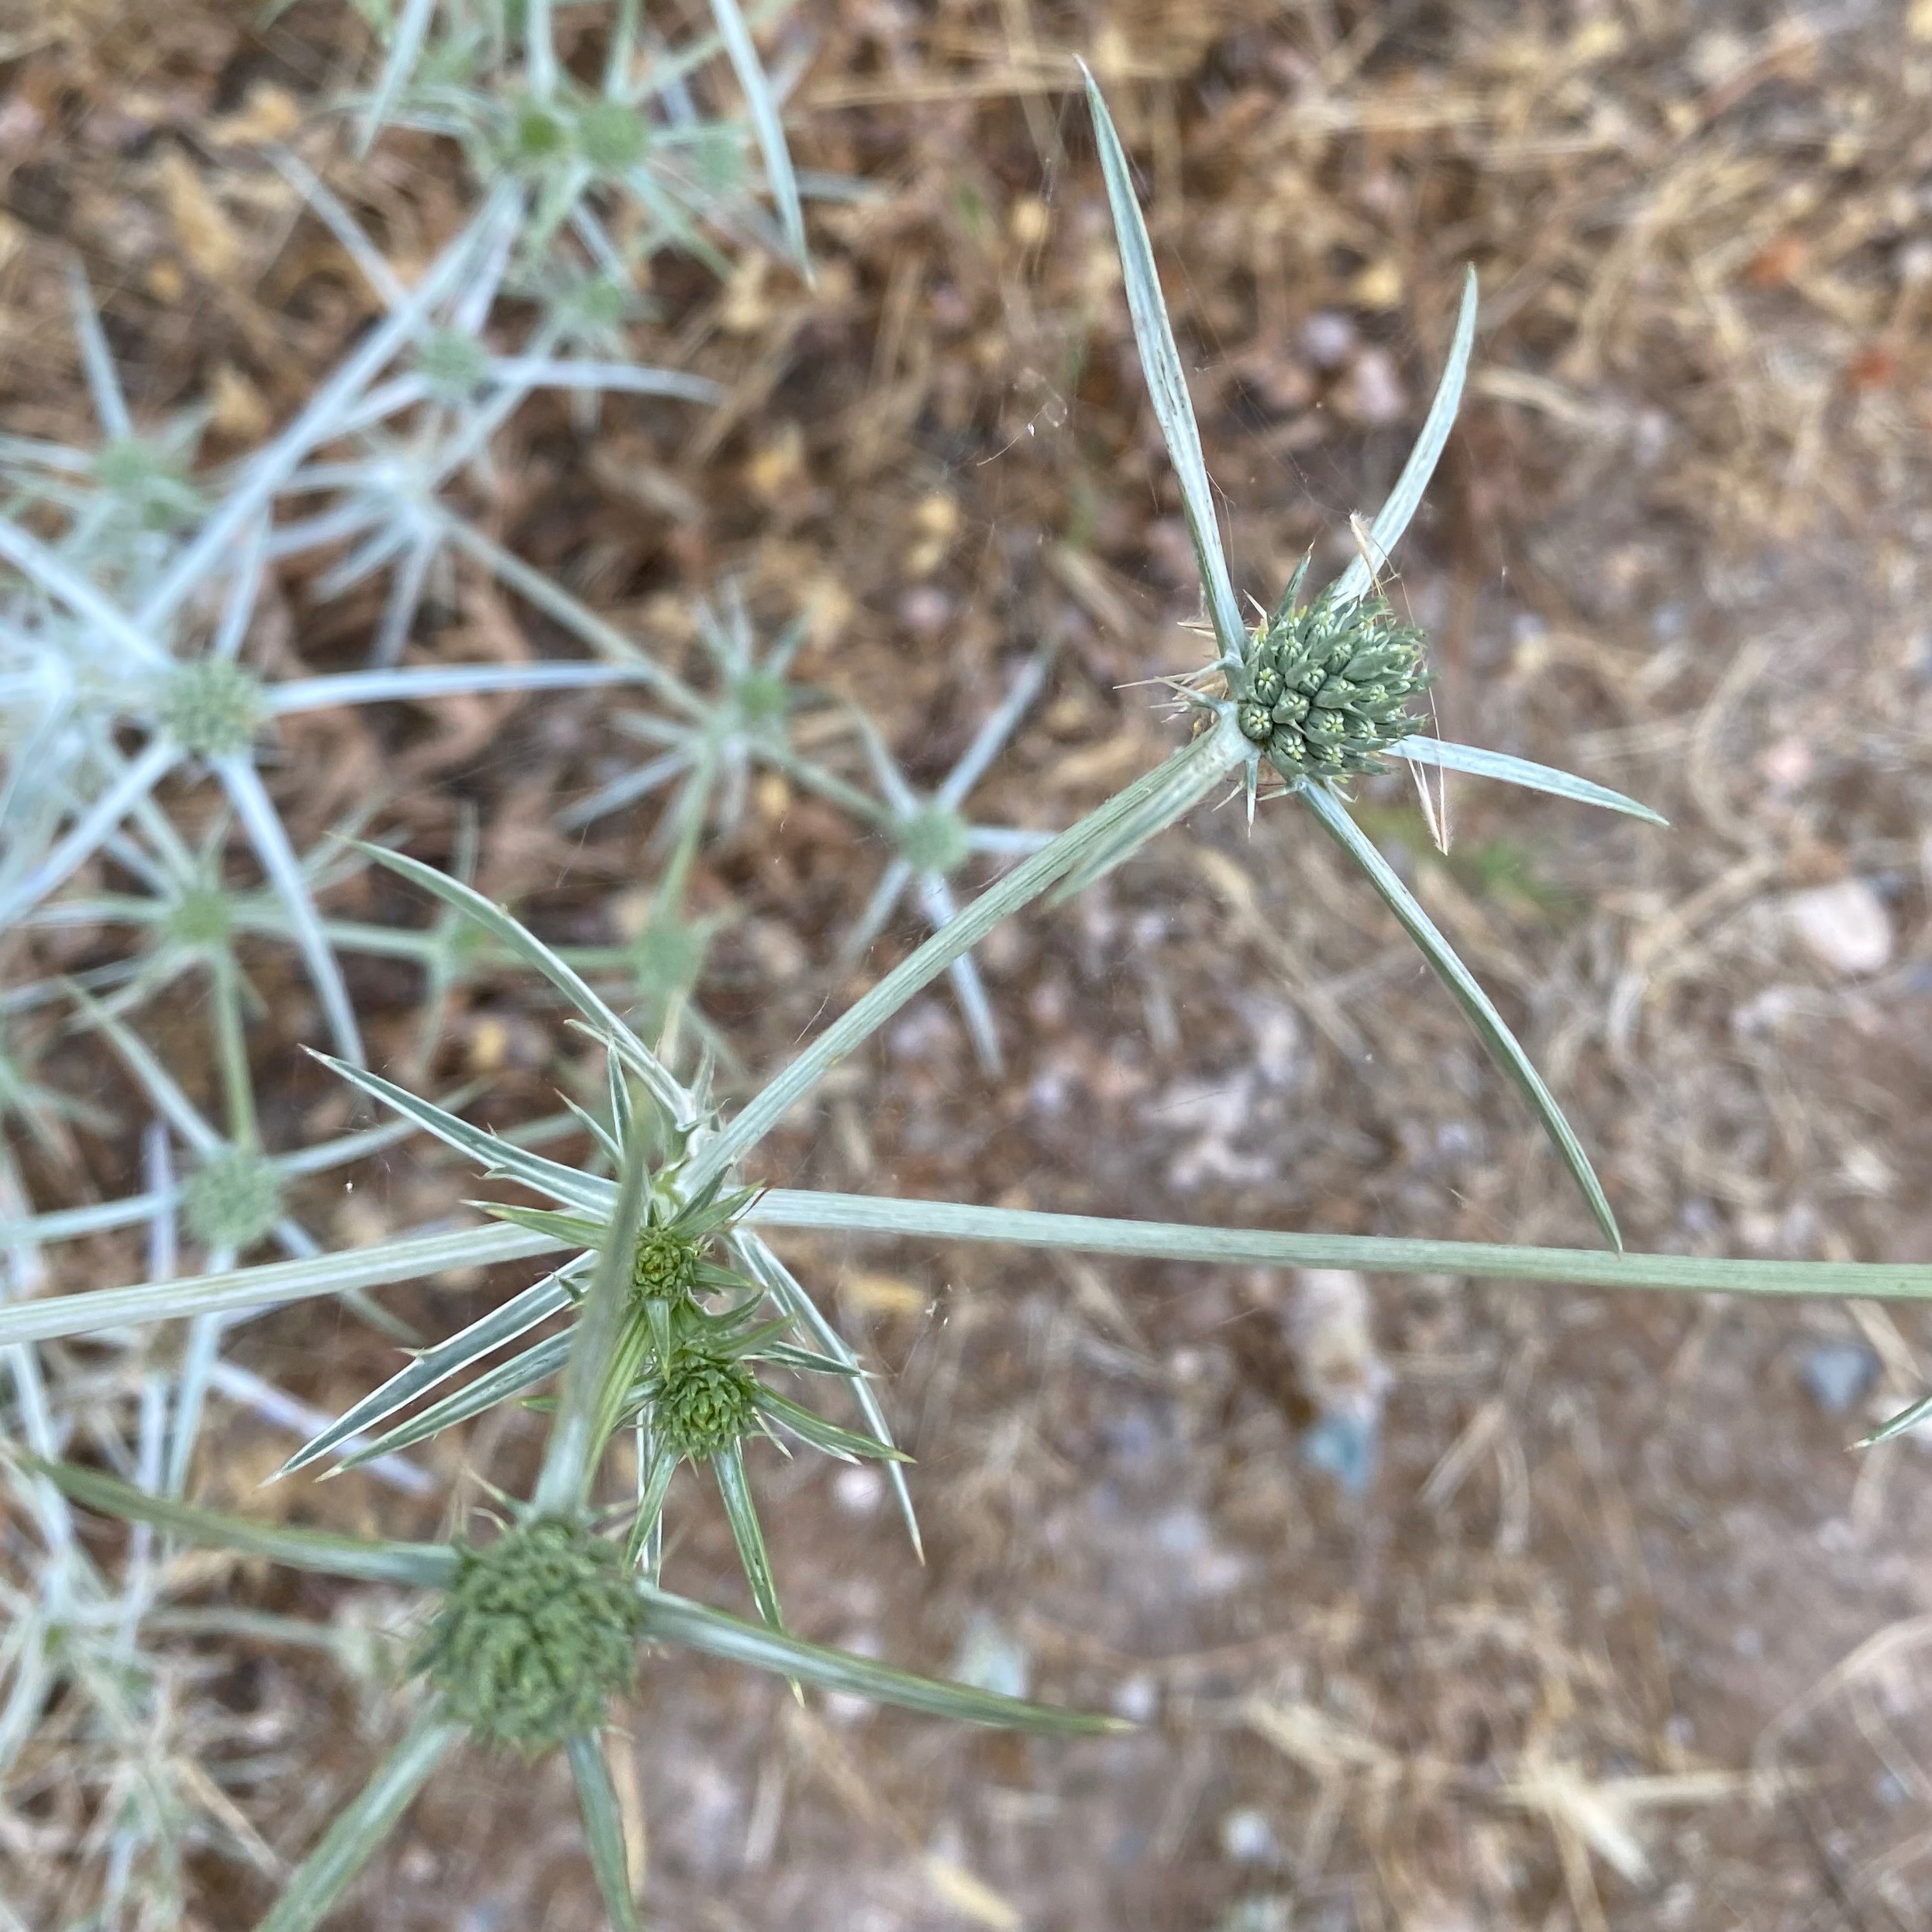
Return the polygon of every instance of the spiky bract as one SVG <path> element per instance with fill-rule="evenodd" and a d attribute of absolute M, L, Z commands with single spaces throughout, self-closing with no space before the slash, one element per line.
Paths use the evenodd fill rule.
<path fill-rule="evenodd" d="M 1381 770 L 1380 754 L 1420 727 L 1424 721 L 1406 709 L 1409 698 L 1430 681 L 1421 664 L 1424 633 L 1400 622 L 1379 594 L 1341 604 L 1326 591 L 1311 604 L 1294 610 L 1290 598 L 1255 634 L 1246 663 L 1232 690 L 1240 730 L 1290 783 L 1310 777 L 1337 777 Z"/>
<path fill-rule="evenodd" d="M 418 1662 L 453 1713 L 479 1739 L 532 1755 L 601 1724 L 610 1699 L 632 1684 L 646 1613 L 615 1547 L 563 1520 L 540 1517 L 514 1527 L 480 1549 L 460 1545 L 459 1576 L 430 1628 Z"/>

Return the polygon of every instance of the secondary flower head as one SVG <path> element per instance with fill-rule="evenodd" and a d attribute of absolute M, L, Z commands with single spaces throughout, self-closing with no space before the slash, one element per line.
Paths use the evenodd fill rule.
<path fill-rule="evenodd" d="M 1407 709 L 1408 700 L 1430 681 L 1421 663 L 1424 634 L 1400 620 L 1379 593 L 1339 604 L 1326 591 L 1311 604 L 1293 608 L 1293 586 L 1281 606 L 1254 634 L 1249 655 L 1232 690 L 1240 730 L 1288 780 L 1379 771 L 1381 754 L 1424 722 Z"/>
<path fill-rule="evenodd" d="M 654 1423 L 668 1448 L 677 1455 L 696 1461 L 708 1458 L 735 1445 L 756 1425 L 758 1386 L 752 1372 L 739 1361 L 697 1348 L 680 1348 L 663 1369 L 654 1409 Z"/>
<path fill-rule="evenodd" d="M 232 756 L 247 751 L 267 715 L 260 680 L 245 667 L 222 657 L 209 656 L 186 660 L 171 670 L 160 691 L 157 708 L 160 726 L 185 750 L 203 757 Z"/>
<path fill-rule="evenodd" d="M 235 1149 L 215 1155 L 187 1181 L 181 1194 L 182 1217 L 193 1236 L 206 1248 L 246 1250 L 264 1238 L 274 1228 L 281 1214 L 281 1183 L 277 1170 L 269 1162 L 246 1150 Z"/>
<path fill-rule="evenodd" d="M 611 1697 L 629 1688 L 646 1613 L 615 1546 L 567 1521 L 541 1517 L 512 1528 L 480 1550 L 463 1546 L 457 1579 L 432 1626 L 418 1662 L 454 1715 L 480 1739 L 533 1755 L 601 1724 Z"/>

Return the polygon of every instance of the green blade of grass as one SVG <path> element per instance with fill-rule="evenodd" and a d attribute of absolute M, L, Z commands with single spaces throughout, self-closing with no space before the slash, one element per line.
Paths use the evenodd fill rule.
<path fill-rule="evenodd" d="M 436 1588 L 446 1587 L 456 1572 L 456 1556 L 446 1545 L 376 1542 L 352 1536 L 244 1518 L 160 1496 L 101 1472 L 68 1464 L 22 1458 L 23 1465 L 50 1480 L 71 1500 L 98 1512 L 131 1523 L 145 1523 L 197 1544 L 235 1550 L 307 1570 L 359 1580 Z"/>
<path fill-rule="evenodd" d="M 1390 754 L 1414 763 L 1458 771 L 1638 818 L 1658 826 L 1668 828 L 1669 821 L 1651 808 L 1617 791 L 1559 770 L 1484 749 L 1417 734 L 1404 739 L 1389 748 Z"/>
<path fill-rule="evenodd" d="M 1429 917 L 1334 793 L 1319 783 L 1301 787 L 1298 794 L 1345 852 L 1357 863 L 1462 1007 L 1488 1051 L 1524 1092 L 1581 1191 L 1605 1237 L 1619 1250 L 1623 1245 L 1613 1213 L 1582 1144 L 1529 1058 L 1484 992 Z"/>
<path fill-rule="evenodd" d="M 642 1923 L 632 1887 L 620 1810 L 597 1734 L 575 1734 L 566 1741 L 565 1750 L 576 1786 L 592 1868 L 615 1932 L 642 1932 Z"/>
<path fill-rule="evenodd" d="M 416 1717 L 401 1741 L 360 1792 L 333 1820 L 258 1927 L 258 1932 L 310 1932 L 325 1918 L 340 1895 L 392 1830 L 445 1755 L 463 1734 L 462 1726 L 449 1720 L 434 1701 Z"/>
<path fill-rule="evenodd" d="M 1076 1734 L 1118 1732 L 1132 1727 L 1113 1717 L 1049 1706 L 920 1676 L 846 1651 L 819 1645 L 641 1584 L 639 1589 L 647 1608 L 646 1636 L 825 1689 L 954 1720 L 997 1727 Z"/>
<path fill-rule="evenodd" d="M 1335 594 L 1338 603 L 1353 602 L 1367 592 L 1408 526 L 1432 477 L 1458 413 L 1473 343 L 1478 306 L 1477 281 L 1472 268 L 1466 270 L 1456 325 L 1447 363 L 1424 425 L 1394 487 L 1371 525 L 1368 556 L 1357 556 L 1336 582 Z"/>
<path fill-rule="evenodd" d="M 168 1282 L 56 1296 L 0 1306 L 0 1347 L 197 1315 L 252 1314 L 298 1300 L 335 1295 L 556 1252 L 558 1242 L 522 1229 L 494 1225 L 420 1237 L 301 1260 L 224 1271 Z"/>
<path fill-rule="evenodd" d="M 1245 638 L 1219 530 L 1214 500 L 1183 370 L 1169 320 L 1150 241 L 1124 151 L 1098 86 L 1083 64 L 1082 70 L 1124 274 L 1124 286 L 1138 349 L 1158 422 L 1177 477 L 1209 614 L 1223 663 L 1240 663 Z"/>
<path fill-rule="evenodd" d="M 570 1297 L 560 1270 L 532 1285 L 450 1338 L 418 1353 L 407 1365 L 301 1447 L 279 1469 L 271 1481 L 294 1472 L 332 1453 L 353 1437 L 363 1434 L 450 1376 L 470 1365 L 570 1304 Z"/>

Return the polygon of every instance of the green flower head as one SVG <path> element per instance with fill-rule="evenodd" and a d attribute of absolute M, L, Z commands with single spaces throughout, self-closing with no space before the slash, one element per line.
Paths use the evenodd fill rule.
<path fill-rule="evenodd" d="M 247 751 L 267 714 L 259 680 L 247 669 L 225 658 L 212 656 L 184 661 L 170 673 L 160 691 L 157 710 L 161 726 L 184 750 L 204 758 L 233 756 Z"/>
<path fill-rule="evenodd" d="M 676 1455 L 694 1460 L 704 1460 L 738 1442 L 755 1425 L 757 1384 L 751 1371 L 735 1359 L 688 1348 L 679 1351 L 663 1369 L 654 1414 L 655 1424 L 665 1443 Z"/>
<path fill-rule="evenodd" d="M 181 1197 L 182 1217 L 192 1235 L 206 1248 L 246 1250 L 264 1238 L 274 1228 L 281 1211 L 281 1182 L 275 1168 L 257 1155 L 235 1149 L 215 1156 L 200 1169 L 184 1186 Z"/>
<path fill-rule="evenodd" d="M 1400 621 L 1379 593 L 1338 606 L 1328 593 L 1300 610 L 1290 608 L 1293 591 L 1283 605 L 1255 633 L 1245 665 L 1232 690 L 1238 728 L 1283 777 L 1293 782 L 1310 776 L 1332 777 L 1380 770 L 1380 756 L 1424 721 L 1406 708 L 1409 698 L 1431 681 L 1421 663 L 1424 635 Z"/>
<path fill-rule="evenodd" d="M 633 1681 L 646 1613 L 615 1546 L 566 1521 L 541 1517 L 512 1528 L 481 1549 L 461 1546 L 459 1576 L 429 1630 L 417 1662 L 454 1715 L 484 1742 L 514 1747 L 529 1757 L 601 1724 L 611 1696 L 626 1691 Z"/>
<path fill-rule="evenodd" d="M 677 1308 L 694 1304 L 704 1244 L 704 1238 L 674 1224 L 668 1226 L 647 1227 L 639 1234 L 633 1259 L 632 1285 L 638 1299 L 667 1303 Z"/>

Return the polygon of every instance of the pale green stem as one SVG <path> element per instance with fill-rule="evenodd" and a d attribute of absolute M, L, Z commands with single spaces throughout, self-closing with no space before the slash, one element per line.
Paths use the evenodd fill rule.
<path fill-rule="evenodd" d="M 763 1227 L 845 1231 L 935 1239 L 973 1241 L 1210 1264 L 1352 1269 L 1369 1273 L 1464 1276 L 1587 1287 L 1789 1297 L 1836 1297 L 1908 1301 L 1932 1300 L 1932 1265 L 1737 1259 L 1435 1240 L 1213 1228 L 949 1204 L 772 1189 L 759 1195 L 742 1218 Z"/>
<path fill-rule="evenodd" d="M 587 1296 L 573 1332 L 556 1419 L 546 1447 L 532 1506 L 538 1515 L 573 1518 L 582 1507 L 591 1475 L 604 1443 L 605 1393 L 625 1326 L 638 1231 L 643 1217 L 650 1181 L 646 1136 L 639 1132 L 627 1146 L 614 1207 Z"/>
<path fill-rule="evenodd" d="M 237 1149 L 252 1154 L 260 1153 L 260 1135 L 242 1015 L 239 975 L 232 954 L 224 947 L 216 951 L 211 963 L 213 1025 L 229 1139 Z"/>
<path fill-rule="evenodd" d="M 849 1010 L 778 1076 L 695 1157 L 683 1184 L 688 1198 L 730 1169 L 842 1058 L 865 1041 L 896 1011 L 1008 917 L 1064 876 L 1149 797 L 1170 783 L 1183 763 L 1219 759 L 1231 766 L 1236 750 L 1226 734 L 1205 733 L 1066 832 L 966 907 Z"/>
<path fill-rule="evenodd" d="M 258 1928 L 258 1932 L 308 1932 L 326 1917 L 336 1901 L 395 1826 L 463 1731 L 434 1701 L 416 1717 L 398 1745 L 353 1800 L 338 1814 Z"/>

